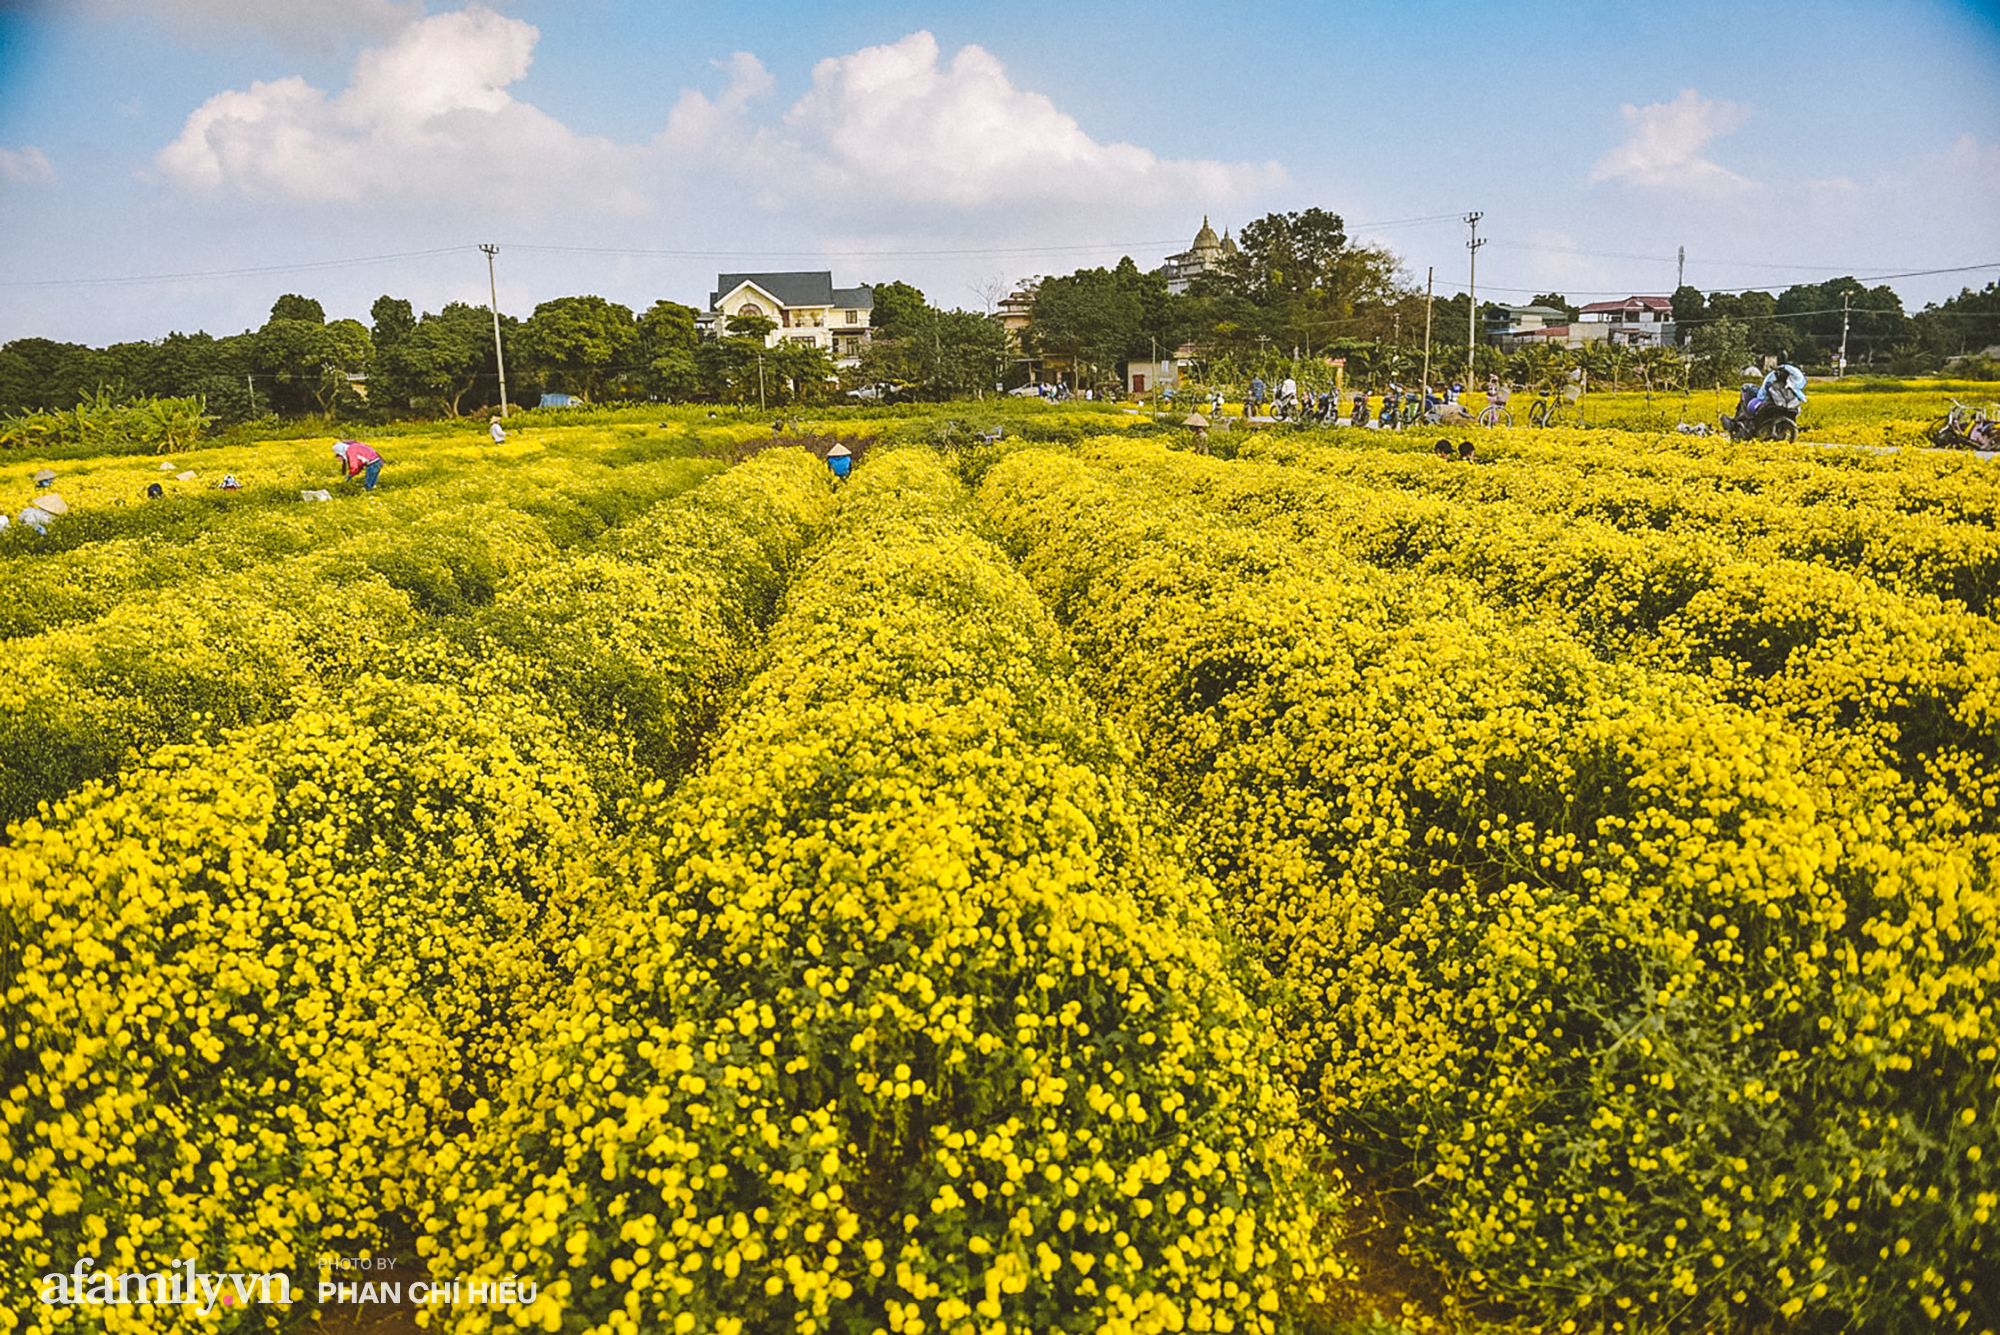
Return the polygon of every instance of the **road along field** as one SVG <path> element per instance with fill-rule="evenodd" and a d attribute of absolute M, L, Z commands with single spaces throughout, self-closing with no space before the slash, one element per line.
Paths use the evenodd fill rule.
<path fill-rule="evenodd" d="M 441 435 L 388 442 L 382 490 L 303 503 L 328 441 L 272 442 L 192 462 L 245 477 L 245 491 L 137 501 L 152 460 L 93 460 L 70 487 L 75 525 L 0 540 L 10 613 L 0 704 L 0 1001 L 13 1042 L 0 1063 L 0 1330 L 312 1329 L 325 1257 L 373 1255 L 490 1299 L 424 1304 L 433 1328 L 469 1331 L 1338 1330 L 1409 1298 L 1411 1324 L 1520 1329 L 1994 1331 L 2000 1140 L 1996 741 L 2000 480 L 1970 456 L 1751 446 L 1624 432 L 1481 432 L 1487 464 L 1438 461 L 1425 434 L 1230 432 L 1206 458 L 1177 430 L 1031 407 L 999 420 L 859 413 L 824 427 L 875 440 L 839 487 L 805 438 L 741 458 L 771 430 L 682 416 L 524 430 L 499 451 Z M 286 1276 L 295 1304 L 119 1305 L 114 1282 L 182 1270 Z M 1396 1236 L 1377 1237 L 1361 1199 L 1390 1202 Z"/>

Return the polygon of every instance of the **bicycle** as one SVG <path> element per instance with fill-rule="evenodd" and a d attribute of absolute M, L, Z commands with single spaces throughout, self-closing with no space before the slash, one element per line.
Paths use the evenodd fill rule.
<path fill-rule="evenodd" d="M 1926 432 L 1926 438 L 1936 448 L 1966 448 L 1983 451 L 2000 449 L 2000 421 L 1990 404 L 1986 409 L 1973 409 L 1952 398 L 1952 406 L 1944 418 L 1932 425 Z"/>
<path fill-rule="evenodd" d="M 1581 429 L 1584 425 L 1581 403 L 1581 392 L 1571 385 L 1559 391 L 1552 387 L 1537 391 L 1537 402 L 1529 408 L 1529 422 L 1532 427 L 1545 428 L 1566 424 L 1561 420 L 1574 412 L 1574 423 L 1567 423 Z"/>
<path fill-rule="evenodd" d="M 1511 412 L 1506 406 L 1511 396 L 1511 390 L 1502 386 L 1487 391 L 1488 405 L 1477 417 L 1477 424 L 1482 427 L 1492 428 L 1501 426 L 1512 427 L 1513 421 Z"/>

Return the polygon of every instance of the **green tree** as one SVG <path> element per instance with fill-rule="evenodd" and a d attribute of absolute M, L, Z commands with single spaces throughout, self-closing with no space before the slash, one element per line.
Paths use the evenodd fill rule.
<path fill-rule="evenodd" d="M 452 302 L 436 315 L 427 314 L 379 356 L 391 368 L 396 383 L 406 387 L 411 404 L 431 402 L 451 416 L 461 416 L 466 396 L 490 381 L 497 388 L 490 309 Z"/>
<path fill-rule="evenodd" d="M 742 335 L 726 335 L 719 338 L 705 340 L 696 349 L 695 359 L 698 381 L 703 392 L 721 402 L 756 402 L 762 389 L 768 400 L 769 381 L 762 364 L 766 350 L 762 338 Z"/>
<path fill-rule="evenodd" d="M 530 318 L 522 324 L 517 340 L 520 364 L 549 384 L 591 400 L 599 398 L 618 373 L 632 370 L 639 337 L 632 310 L 594 295 L 560 298 L 538 304 Z"/>
<path fill-rule="evenodd" d="M 1080 270 L 1069 276 L 1043 279 L 1030 311 L 1029 352 L 1073 358 L 1092 383 L 1107 384 L 1119 362 L 1151 357 L 1155 348 L 1167 354 L 1184 341 L 1191 326 L 1189 303 L 1168 293 L 1161 272 L 1142 273 L 1128 256 L 1115 269 Z"/>
<path fill-rule="evenodd" d="M 1866 364 L 1885 359 L 1893 348 L 1910 341 L 1917 331 L 1903 310 L 1900 298 L 1886 285 L 1870 289 L 1852 277 L 1840 277 L 1820 284 L 1795 285 L 1777 297 L 1775 313 L 1793 333 L 1792 350 L 1801 358 L 1808 347 L 1823 357 L 1835 357 L 1841 344 L 1843 316 L 1848 321 L 1847 340 L 1849 362 Z"/>
<path fill-rule="evenodd" d="M 961 310 L 943 311 L 927 307 L 902 343 L 909 381 L 922 386 L 929 397 L 940 400 L 989 390 L 1002 380 L 1013 353 L 1004 325 L 983 314 Z"/>
<path fill-rule="evenodd" d="M 94 393 L 102 381 L 104 370 L 99 352 L 86 346 L 33 337 L 13 340 L 0 349 L 0 411 L 15 412 L 33 408 L 51 410 L 68 408 Z"/>
<path fill-rule="evenodd" d="M 1690 384 L 1697 387 L 1725 387 L 1737 385 L 1753 357 L 1747 325 L 1735 318 L 1724 316 L 1698 326 L 1689 342 L 1691 358 L 1689 366 Z"/>
<path fill-rule="evenodd" d="M 403 360 L 398 354 L 398 347 L 418 325 L 410 301 L 391 297 L 385 294 L 371 305 L 371 335 L 375 352 L 375 359 L 370 372 L 368 397 L 371 404 L 381 408 L 408 407 L 417 391 L 403 373 Z"/>
<path fill-rule="evenodd" d="M 269 319 L 273 321 L 282 320 L 300 321 L 315 324 L 326 324 L 326 318 L 322 304 L 317 300 L 294 294 L 284 294 L 276 300 L 270 312 Z"/>
<path fill-rule="evenodd" d="M 1569 302 L 1564 294 L 1552 292 L 1536 295 L 1531 298 L 1530 305 L 1547 307 L 1563 312 L 1567 321 L 1574 322 L 1580 317 L 1580 308 Z"/>
<path fill-rule="evenodd" d="M 1203 288 L 1221 287 L 1263 306 L 1283 305 L 1313 291 L 1330 292 L 1334 289 L 1336 267 L 1347 244 L 1343 220 L 1337 215 L 1316 207 L 1299 212 L 1269 214 L 1246 225 L 1240 233 L 1237 252 L 1226 259 L 1217 274 L 1201 276 Z"/>
<path fill-rule="evenodd" d="M 697 313 L 694 308 L 661 299 L 636 319 L 637 347 L 643 382 L 648 391 L 659 398 L 675 401 L 685 400 L 699 391 L 700 383 L 695 354 L 698 341 L 695 322 Z"/>
<path fill-rule="evenodd" d="M 761 345 L 765 345 L 770 335 L 778 329 L 778 323 L 770 317 L 761 315 L 740 315 L 727 319 L 726 335 L 756 340 Z"/>
<path fill-rule="evenodd" d="M 1684 345 L 1688 342 L 1695 328 L 1705 319 L 1707 312 L 1704 297 L 1700 289 L 1684 284 L 1675 290 L 1671 299 L 1672 318 L 1676 323 L 1678 340 Z"/>
<path fill-rule="evenodd" d="M 367 328 L 352 318 L 328 323 L 306 317 L 319 310 L 319 303 L 288 295 L 274 304 L 272 317 L 256 335 L 256 361 L 272 406 L 283 412 L 329 414 L 348 385 L 348 375 L 367 373 L 372 356 L 372 342 Z"/>
<path fill-rule="evenodd" d="M 1913 318 L 1918 337 L 1926 350 L 1938 359 L 1978 353 L 1987 348 L 2000 345 L 2000 280 L 1977 291 L 1967 288 L 1941 304 L 1929 304 Z"/>
<path fill-rule="evenodd" d="M 900 340 L 871 337 L 857 352 L 855 365 L 842 372 L 842 387 L 849 389 L 868 387 L 886 393 L 904 390 L 914 382 L 916 377 L 906 345 Z"/>
<path fill-rule="evenodd" d="M 1768 291 L 1750 290 L 1737 294 L 1718 292 L 1706 294 L 1704 319 L 1712 321 L 1728 318 L 1741 324 L 1751 354 L 1756 357 L 1770 356 L 1786 350 L 1797 352 L 1803 344 L 1798 333 L 1776 318 L 1778 310 L 1778 299 Z"/>
<path fill-rule="evenodd" d="M 823 398 L 830 384 L 836 380 L 836 371 L 830 351 L 808 340 L 783 340 L 765 353 L 765 370 L 785 401 L 800 402 Z"/>
<path fill-rule="evenodd" d="M 897 280 L 872 286 L 873 305 L 870 318 L 871 336 L 889 339 L 905 338 L 928 307 L 924 293 L 912 285 Z"/>

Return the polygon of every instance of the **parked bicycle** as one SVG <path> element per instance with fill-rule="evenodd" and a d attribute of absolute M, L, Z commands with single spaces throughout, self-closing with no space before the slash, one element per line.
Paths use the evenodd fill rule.
<path fill-rule="evenodd" d="M 1513 417 L 1507 407 L 1512 391 L 1509 387 L 1490 378 L 1486 389 L 1487 407 L 1478 415 L 1477 424 L 1483 427 L 1513 426 Z"/>
<path fill-rule="evenodd" d="M 1532 427 L 1543 428 L 1564 425 L 1580 428 L 1585 424 L 1581 407 L 1582 391 L 1573 384 L 1562 388 L 1546 387 L 1537 392 L 1537 400 L 1529 409 L 1529 422 Z"/>
<path fill-rule="evenodd" d="M 1965 448 L 1983 451 L 2000 449 L 2000 418 L 1991 405 L 1983 409 L 1974 409 L 1952 398 L 1952 406 L 1944 418 L 1932 425 L 1925 434 L 1933 446 L 1940 448 Z"/>

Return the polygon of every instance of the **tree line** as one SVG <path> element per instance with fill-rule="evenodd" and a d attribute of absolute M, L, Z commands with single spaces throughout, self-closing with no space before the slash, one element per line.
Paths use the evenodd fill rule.
<path fill-rule="evenodd" d="M 500 382 L 492 311 L 458 302 L 420 314 L 407 299 L 383 295 L 370 308 L 370 321 L 329 319 L 319 300 L 290 293 L 278 298 L 261 328 L 219 338 L 202 332 L 95 347 L 30 337 L 0 345 L 0 415 L 66 409 L 84 400 L 200 398 L 210 416 L 227 425 L 270 414 L 363 420 L 410 415 L 457 416 L 498 406 Z M 788 341 L 764 345 L 774 322 L 759 316 L 728 321 L 715 337 L 699 337 L 696 308 L 663 299 L 640 312 L 592 294 L 543 301 L 525 320 L 501 314 L 499 336 L 511 402 L 534 404 L 543 392 L 566 392 L 592 402 L 643 400 L 783 404 L 821 398 L 866 384 L 903 396 L 947 397 L 991 386 L 1004 376 L 1012 352 L 1000 324 L 976 313 L 938 310 L 912 285 L 894 282 L 877 285 L 873 343 L 862 349 L 858 365 L 839 369 L 825 349 Z"/>
<path fill-rule="evenodd" d="M 1505 327 L 1505 308 L 1458 292 L 1429 302 L 1393 250 L 1351 241 L 1339 214 L 1315 208 L 1267 215 L 1242 227 L 1237 251 L 1176 294 L 1163 269 L 1143 270 L 1132 260 L 1038 280 L 1019 345 L 992 316 L 938 308 L 906 282 L 875 284 L 871 341 L 841 367 L 822 349 L 788 340 L 767 348 L 768 320 L 739 318 L 702 338 L 695 307 L 660 299 L 641 312 L 594 295 L 560 297 L 499 321 L 511 399 L 532 404 L 547 390 L 598 401 L 645 400 L 788 404 L 859 389 L 871 397 L 947 398 L 1057 374 L 1075 386 L 1116 387 L 1128 362 L 1159 360 L 1192 343 L 1198 379 L 1233 384 L 1343 357 L 1351 382 L 1411 381 L 1420 375 L 1427 332 L 1434 377 L 1494 374 L 1529 384 L 1562 360 L 1614 382 L 1732 383 L 1748 363 L 1784 351 L 1809 368 L 1827 367 L 1846 333 L 1849 367 L 1909 375 L 1950 367 L 1961 374 L 2000 376 L 1986 349 L 2000 344 L 2000 282 L 1909 314 L 1893 289 L 1847 277 L 1770 292 L 1709 293 L 1684 285 L 1671 298 L 1680 349 L 1641 353 L 1593 345 L 1569 354 L 1538 347 L 1504 355 L 1489 336 Z M 329 319 L 318 300 L 291 293 L 277 298 L 263 327 L 219 338 L 200 332 L 95 348 L 33 337 L 0 345 L 0 414 L 65 409 L 85 400 L 196 397 L 224 424 L 272 413 L 357 418 L 463 414 L 499 403 L 492 312 L 458 302 L 420 314 L 408 300 L 385 295 L 372 304 L 369 321 Z M 1576 317 L 1578 308 L 1554 291 L 1531 299 Z"/>

